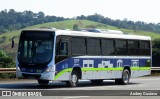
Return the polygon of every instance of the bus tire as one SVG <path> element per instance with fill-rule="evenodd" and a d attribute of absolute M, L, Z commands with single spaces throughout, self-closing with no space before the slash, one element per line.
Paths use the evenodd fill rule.
<path fill-rule="evenodd" d="M 120 79 L 115 79 L 115 83 L 121 85 L 127 85 L 129 83 L 130 75 L 129 70 L 128 69 L 124 69 L 122 73 L 122 78 Z"/>
<path fill-rule="evenodd" d="M 73 71 L 71 75 L 71 79 L 65 83 L 70 87 L 74 87 L 78 86 L 78 75 L 76 71 Z"/>
<path fill-rule="evenodd" d="M 91 83 L 95 85 L 98 85 L 102 83 L 104 81 L 100 79 L 98 80 L 91 80 Z"/>
<path fill-rule="evenodd" d="M 49 81 L 47 80 L 38 80 L 39 85 L 44 85 L 44 86 L 49 84 Z"/>

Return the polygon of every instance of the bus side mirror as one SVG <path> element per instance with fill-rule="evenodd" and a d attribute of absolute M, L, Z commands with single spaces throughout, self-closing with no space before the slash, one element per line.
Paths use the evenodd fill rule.
<path fill-rule="evenodd" d="M 14 39 L 15 37 L 12 38 L 12 43 L 11 47 L 14 48 Z"/>

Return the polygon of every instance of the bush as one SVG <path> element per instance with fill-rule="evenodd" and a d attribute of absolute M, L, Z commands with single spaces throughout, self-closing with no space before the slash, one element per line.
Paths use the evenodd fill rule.
<path fill-rule="evenodd" d="M 7 55 L 3 50 L 0 50 L 0 68 L 14 68 L 15 67 L 15 63 L 14 63 L 12 58 L 8 56 Z M 1 72 L 0 77 L 1 78 L 15 78 L 15 74 L 11 73 L 6 73 L 2 74 Z"/>
<path fill-rule="evenodd" d="M 80 28 L 78 24 L 74 24 L 73 26 L 73 30 L 79 30 Z"/>
<path fill-rule="evenodd" d="M 5 52 L 1 50 L 0 51 L 0 68 L 12 68 L 16 66 L 14 66 L 15 64 L 12 59 L 11 57 L 7 56 Z"/>
<path fill-rule="evenodd" d="M 14 73 L 4 73 L 2 74 L 1 72 L 0 77 L 0 79 L 12 78 L 16 78 L 16 74 Z"/>

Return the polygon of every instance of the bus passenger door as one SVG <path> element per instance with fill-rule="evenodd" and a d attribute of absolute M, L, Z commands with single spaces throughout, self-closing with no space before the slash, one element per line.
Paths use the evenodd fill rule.
<path fill-rule="evenodd" d="M 57 37 L 56 44 L 56 53 L 55 60 L 56 68 L 56 72 L 59 73 L 64 70 L 67 71 L 68 71 L 69 65 L 70 64 L 69 57 L 69 40 L 67 36 L 59 36 L 61 37 Z M 61 77 L 57 79 L 59 80 L 69 80 L 70 75 L 69 72 L 64 73 L 66 74 L 59 76 Z"/>
<path fill-rule="evenodd" d="M 61 62 L 63 60 L 68 58 L 69 56 L 69 42 L 68 37 L 64 36 L 58 36 L 56 42 L 56 54 L 55 63 Z"/>

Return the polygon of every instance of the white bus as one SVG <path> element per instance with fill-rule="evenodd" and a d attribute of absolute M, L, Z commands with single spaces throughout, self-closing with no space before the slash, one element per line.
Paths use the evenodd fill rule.
<path fill-rule="evenodd" d="M 17 57 L 16 64 L 16 74 L 17 78 L 27 78 L 36 79 L 40 85 L 48 85 L 50 81 L 61 81 L 66 82 L 70 86 L 75 88 L 78 84 L 78 80 L 90 80 L 94 84 L 101 84 L 105 80 L 111 79 L 114 80 L 116 84 L 128 84 L 130 77 L 137 77 L 146 75 L 150 75 L 151 71 L 151 38 L 147 36 L 130 35 L 122 34 L 118 34 L 110 33 L 110 31 L 106 32 L 99 33 L 83 31 L 58 30 L 54 29 L 30 29 L 28 30 L 22 30 L 20 37 Z"/>

